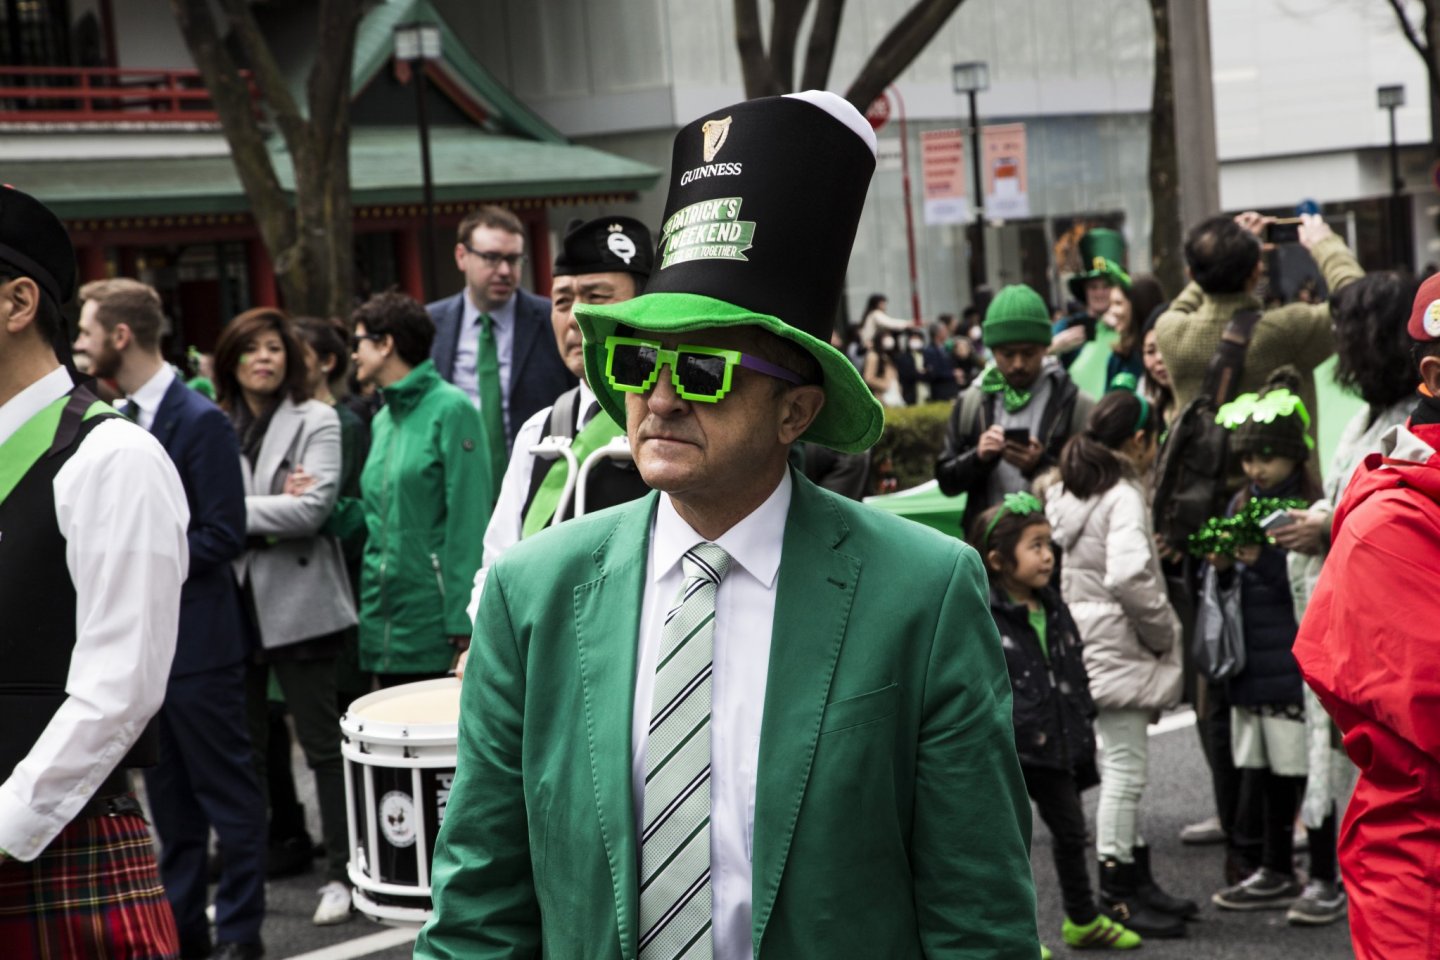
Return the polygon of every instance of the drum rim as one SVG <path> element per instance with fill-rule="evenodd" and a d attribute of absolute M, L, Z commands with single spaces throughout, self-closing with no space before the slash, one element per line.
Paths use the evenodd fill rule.
<path fill-rule="evenodd" d="M 361 741 L 392 744 L 455 743 L 458 738 L 458 720 L 435 723 L 383 721 L 364 718 L 356 714 L 356 707 L 396 698 L 398 690 L 405 695 L 423 692 L 421 688 L 437 691 L 453 689 L 460 681 L 452 676 L 391 687 L 366 694 L 352 702 L 340 719 L 340 727 L 345 736 Z"/>

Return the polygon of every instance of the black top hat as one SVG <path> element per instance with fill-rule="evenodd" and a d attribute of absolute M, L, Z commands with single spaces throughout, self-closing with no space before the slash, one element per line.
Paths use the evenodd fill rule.
<path fill-rule="evenodd" d="M 713 112 L 681 129 L 675 138 L 670 184 L 656 261 L 645 295 L 619 304 L 577 305 L 575 313 L 584 334 L 587 376 L 602 404 L 616 420 L 623 420 L 623 401 L 609 390 L 604 375 L 604 340 L 620 323 L 641 331 L 674 332 L 731 325 L 757 325 L 799 344 L 820 362 L 828 402 L 803 438 L 842 450 L 863 450 L 879 437 L 884 412 L 849 360 L 829 345 L 853 242 L 875 163 L 875 134 L 855 107 L 831 92 L 810 92 L 746 101 Z"/>
<path fill-rule="evenodd" d="M 554 266 L 554 276 L 561 276 L 613 272 L 629 272 L 642 280 L 650 276 L 653 262 L 653 240 L 647 226 L 631 217 L 611 216 L 573 224 L 567 230 Z"/>
<path fill-rule="evenodd" d="M 8 265 L 31 279 L 59 306 L 65 304 L 75 295 L 77 273 L 73 247 L 63 224 L 43 203 L 25 193 L 7 184 L 0 186 L 0 262 Z"/>

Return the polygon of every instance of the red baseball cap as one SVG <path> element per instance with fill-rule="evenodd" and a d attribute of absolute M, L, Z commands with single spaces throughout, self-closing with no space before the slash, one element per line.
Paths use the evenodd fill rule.
<path fill-rule="evenodd" d="M 1431 341 L 1440 339 L 1440 272 L 1426 279 L 1418 288 L 1407 328 L 1408 336 L 1417 341 Z"/>

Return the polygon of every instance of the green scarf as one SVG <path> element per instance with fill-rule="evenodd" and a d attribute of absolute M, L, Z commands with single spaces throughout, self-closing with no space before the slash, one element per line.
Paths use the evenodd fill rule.
<path fill-rule="evenodd" d="M 1007 413 L 1014 413 L 1024 408 L 1032 400 L 1032 392 L 1028 390 L 1018 390 L 1007 381 L 996 365 L 990 363 L 982 372 L 980 386 L 982 391 L 988 393 L 999 393 L 1003 391 L 1003 400 L 1004 408 Z"/>

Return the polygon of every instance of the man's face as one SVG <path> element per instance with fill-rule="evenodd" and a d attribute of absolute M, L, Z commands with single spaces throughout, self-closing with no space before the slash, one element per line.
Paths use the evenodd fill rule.
<path fill-rule="evenodd" d="M 664 367 L 652 389 L 644 394 L 625 393 L 627 431 L 637 467 L 646 483 L 685 502 L 699 503 L 732 496 L 740 501 L 764 473 L 762 469 L 789 444 L 780 437 L 785 395 L 776 391 L 773 379 L 745 368 L 734 369 L 731 390 L 717 403 L 686 401 L 675 393 L 669 366 Z M 634 334 L 672 348 L 681 343 L 735 349 L 754 355 L 762 336 L 752 328 L 700 330 L 668 335 Z"/>
<path fill-rule="evenodd" d="M 1029 389 L 1039 377 L 1047 351 L 1046 346 L 1038 343 L 1015 343 L 997 346 L 991 349 L 997 367 L 1008 383 L 1013 387 L 1020 390 Z"/>
<path fill-rule="evenodd" d="M 524 253 L 524 236 L 497 228 L 480 225 L 472 231 L 468 242 L 455 245 L 456 265 L 465 276 L 467 288 L 475 305 L 485 311 L 498 309 L 510 299 L 519 283 L 523 267 L 520 258 Z"/>
<path fill-rule="evenodd" d="M 636 296 L 635 279 L 630 273 L 616 271 L 554 278 L 551 291 L 552 313 L 552 325 L 558 350 L 564 363 L 574 376 L 584 379 L 583 339 L 573 312 L 574 304 L 602 304 L 623 302 Z"/>
<path fill-rule="evenodd" d="M 114 341 L 114 334 L 106 330 L 97 317 L 100 304 L 92 299 L 83 303 L 78 325 L 78 334 L 73 346 L 74 354 L 88 358 L 90 375 L 100 379 L 113 379 L 122 367 L 122 356 Z"/>
<path fill-rule="evenodd" d="M 1086 293 L 1087 312 L 1094 317 L 1098 317 L 1105 313 L 1110 307 L 1110 293 L 1112 285 L 1109 281 L 1101 278 L 1093 278 L 1087 281 L 1085 289 Z"/>

